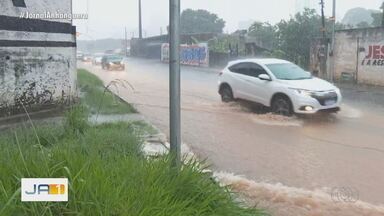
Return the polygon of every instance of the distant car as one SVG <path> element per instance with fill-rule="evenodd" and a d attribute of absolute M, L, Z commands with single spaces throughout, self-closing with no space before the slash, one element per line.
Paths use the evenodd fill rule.
<path fill-rule="evenodd" d="M 219 87 L 219 94 L 221 95 L 222 101 L 227 102 L 237 99 L 242 99 L 255 102 L 271 108 L 272 112 L 282 115 L 290 116 L 294 113 L 303 114 L 313 114 L 319 111 L 325 111 L 336 112 L 340 110 L 340 104 L 342 100 L 342 96 L 339 88 L 324 80 L 312 76 L 311 73 L 307 72 L 298 66 L 288 61 L 277 59 L 247 59 L 230 62 L 228 65 L 220 74 L 218 83 Z"/>
<path fill-rule="evenodd" d="M 87 54 L 85 54 L 82 59 L 82 62 L 92 62 L 93 57 L 91 55 Z"/>
<path fill-rule="evenodd" d="M 103 54 L 95 54 L 93 57 L 92 64 L 95 65 L 101 65 L 103 56 Z"/>
<path fill-rule="evenodd" d="M 104 55 L 101 61 L 102 69 L 111 70 L 125 70 L 125 64 L 123 59 L 124 58 L 119 56 L 113 55 L 106 55 L 105 57 Z"/>
<path fill-rule="evenodd" d="M 84 54 L 80 52 L 77 52 L 76 56 L 77 60 L 82 60 L 84 56 Z"/>
<path fill-rule="evenodd" d="M 94 57 L 92 63 L 94 65 L 101 65 L 102 61 L 102 57 Z"/>

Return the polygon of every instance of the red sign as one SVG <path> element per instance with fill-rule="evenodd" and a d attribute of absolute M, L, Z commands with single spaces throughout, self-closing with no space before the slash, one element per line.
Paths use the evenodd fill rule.
<path fill-rule="evenodd" d="M 384 45 L 370 45 L 368 49 L 368 54 L 362 62 L 362 65 L 371 66 L 384 66 Z"/>

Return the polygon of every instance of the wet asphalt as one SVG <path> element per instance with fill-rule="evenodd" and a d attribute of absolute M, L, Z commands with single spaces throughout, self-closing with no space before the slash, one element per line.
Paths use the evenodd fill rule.
<path fill-rule="evenodd" d="M 357 191 L 359 200 L 377 204 L 384 204 L 384 88 L 340 84 L 344 98 L 341 112 L 337 114 L 308 116 L 288 118 L 271 115 L 268 110 L 257 105 L 243 101 L 226 104 L 221 103 L 217 90 L 218 70 L 189 67 L 182 67 L 182 140 L 192 148 L 202 159 L 206 158 L 213 168 L 242 175 L 258 182 L 279 183 L 291 187 L 313 190 L 338 187 L 346 187 Z M 121 86 L 117 89 L 111 89 L 133 105 L 151 122 L 168 135 L 169 132 L 168 66 L 155 60 L 127 59 L 126 71 L 104 71 L 100 68 L 79 63 L 79 67 L 87 68 L 97 75 L 106 83 L 116 79 L 126 80 L 134 86 L 135 91 Z"/>

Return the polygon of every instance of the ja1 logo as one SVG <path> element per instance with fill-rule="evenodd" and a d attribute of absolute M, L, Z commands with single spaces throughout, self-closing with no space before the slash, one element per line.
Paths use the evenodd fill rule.
<path fill-rule="evenodd" d="M 68 179 L 64 178 L 23 178 L 21 181 L 21 201 L 26 202 L 68 202 Z"/>

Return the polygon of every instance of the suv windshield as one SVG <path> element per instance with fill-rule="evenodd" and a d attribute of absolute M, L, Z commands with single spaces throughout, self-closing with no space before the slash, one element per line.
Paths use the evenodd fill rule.
<path fill-rule="evenodd" d="M 281 63 L 277 64 L 267 64 L 268 69 L 272 72 L 277 79 L 284 80 L 295 80 L 310 79 L 312 78 L 311 74 L 303 70 L 303 69 L 296 65 L 291 63 Z"/>

